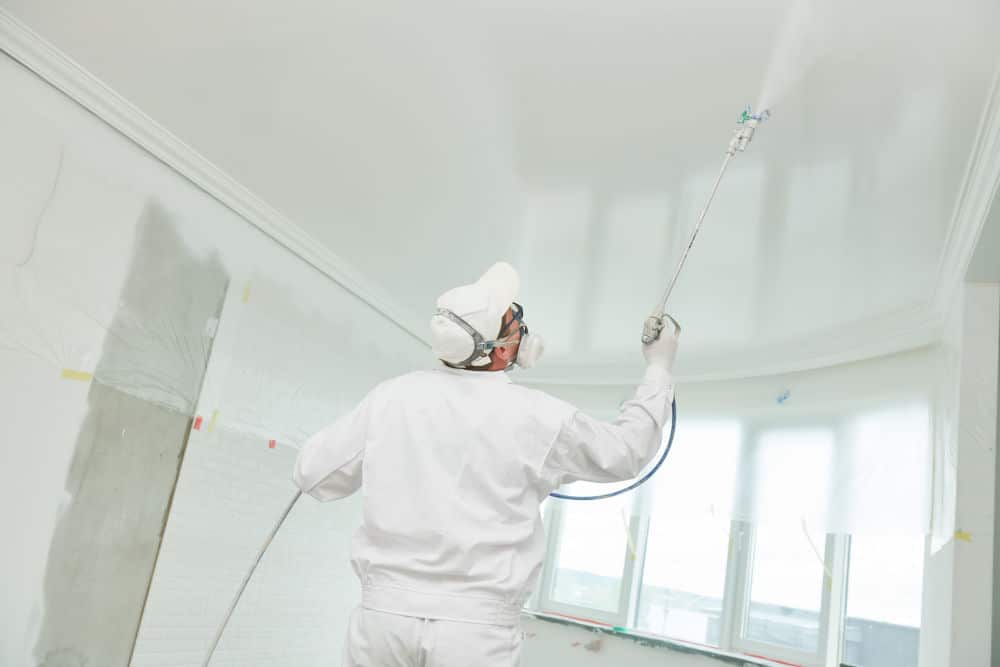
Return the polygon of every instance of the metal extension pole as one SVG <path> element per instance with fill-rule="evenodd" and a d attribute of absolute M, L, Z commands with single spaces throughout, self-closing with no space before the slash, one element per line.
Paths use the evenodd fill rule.
<path fill-rule="evenodd" d="M 297 491 L 268 535 L 260 549 L 254 562 L 246 574 L 226 614 L 215 635 L 210 649 L 202 665 L 208 667 L 225 629 L 235 609 L 253 574 L 278 531 L 294 506 L 301 496 L 302 492 Z"/>
<path fill-rule="evenodd" d="M 724 161 L 710 193 L 702 209 L 673 275 L 656 307 L 645 323 L 642 338 L 643 344 L 649 344 L 658 339 L 666 318 L 670 321 L 679 334 L 680 326 L 666 314 L 667 303 L 716 194 L 728 165 L 737 152 L 742 152 L 750 142 L 759 123 L 769 116 L 769 111 L 763 111 L 756 115 L 751 114 L 751 110 L 748 106 L 743 114 L 730 142 Z"/>
<path fill-rule="evenodd" d="M 667 286 L 659 303 L 658 314 L 666 313 L 666 305 L 683 268 L 688 255 L 699 232 L 726 170 L 735 153 L 728 151 L 710 194 L 702 209 L 677 266 L 672 278 Z"/>

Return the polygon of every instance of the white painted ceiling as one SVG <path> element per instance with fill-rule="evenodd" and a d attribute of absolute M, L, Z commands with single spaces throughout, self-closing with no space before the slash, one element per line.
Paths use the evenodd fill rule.
<path fill-rule="evenodd" d="M 738 113 L 761 94 L 770 56 L 790 6 L 785 0 L 750 3 L 557 0 L 529 2 L 362 2 L 173 0 L 169 2 L 0 0 L 5 8 L 348 261 L 419 319 L 429 314 L 438 292 L 474 278 L 495 259 L 508 259 L 521 270 L 528 323 L 550 339 L 548 365 L 537 377 L 609 380 L 629 377 L 639 363 L 637 334 L 669 275 L 719 166 Z M 817 0 L 791 37 L 806 36 L 777 69 L 792 74 L 772 97 L 773 117 L 729 170 L 670 306 L 685 328 L 680 371 L 689 378 L 767 372 L 827 363 L 915 344 L 933 335 L 932 303 L 953 213 L 1000 53 L 1000 4 L 992 0 L 928 3 Z"/>

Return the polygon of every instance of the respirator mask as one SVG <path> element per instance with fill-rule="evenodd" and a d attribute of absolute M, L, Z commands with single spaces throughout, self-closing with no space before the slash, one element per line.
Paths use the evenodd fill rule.
<path fill-rule="evenodd" d="M 472 326 L 462 318 L 448 309 L 438 309 L 437 314 L 453 322 L 466 331 L 472 339 L 473 347 L 469 357 L 458 363 L 448 363 L 447 365 L 460 368 L 467 367 L 475 361 L 488 356 L 494 348 L 519 345 L 517 354 L 507 369 L 514 365 L 527 369 L 534 367 L 544 353 L 544 342 L 540 335 L 529 333 L 529 329 L 523 321 L 523 307 L 514 301 L 510 307 L 514 316 L 501 330 L 496 339 L 487 340 Z M 520 333 L 519 340 L 507 340 L 516 332 Z"/>

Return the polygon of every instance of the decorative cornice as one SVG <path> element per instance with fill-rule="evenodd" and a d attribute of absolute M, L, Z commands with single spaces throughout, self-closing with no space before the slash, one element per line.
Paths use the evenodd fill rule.
<path fill-rule="evenodd" d="M 946 317 L 951 309 L 956 294 L 963 282 L 992 203 L 1000 185 L 1000 64 L 997 65 L 983 110 L 962 183 L 956 199 L 939 265 L 932 304 L 937 315 L 942 318 Z"/>
<path fill-rule="evenodd" d="M 225 206 L 348 291 L 422 344 L 430 346 L 425 336 L 426 324 L 398 304 L 385 292 L 365 279 L 355 268 L 158 123 L 5 10 L 0 7 L 0 51 L 4 52 Z"/>
<path fill-rule="evenodd" d="M 725 351 L 701 352 L 686 352 L 686 356 L 677 362 L 676 381 L 680 383 L 709 382 L 795 373 L 860 361 L 924 347 L 941 339 L 944 323 L 928 304 L 889 313 L 882 317 L 843 325 L 823 332 L 819 336 L 774 343 L 763 347 Z M 524 376 L 523 383 L 535 386 L 634 386 L 641 376 L 642 364 L 637 338 L 634 362 L 626 366 L 614 359 L 596 360 L 592 363 L 552 363 L 544 365 Z"/>

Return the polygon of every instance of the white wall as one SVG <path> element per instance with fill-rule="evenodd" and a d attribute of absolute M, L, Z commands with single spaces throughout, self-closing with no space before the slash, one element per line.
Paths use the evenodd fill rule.
<path fill-rule="evenodd" d="M 188 419 L 202 414 L 201 429 L 191 432 L 133 664 L 197 664 L 245 568 L 293 489 L 289 468 L 304 435 L 334 418 L 380 379 L 424 363 L 424 350 L 419 343 L 6 56 L 0 59 L 0 87 L 7 92 L 0 114 L 0 218 L 0 435 L 0 524 L 10 539 L 0 553 L 5 588 L 0 603 L 0 665 L 38 665 L 45 657 L 36 655 L 39 632 L 46 622 L 47 557 L 59 519 L 75 503 L 64 487 L 92 392 L 100 385 Z M 347 563 L 346 544 L 358 515 L 357 501 L 322 507 L 308 499 L 293 514 L 245 598 L 215 664 L 274 664 L 278 654 L 299 665 L 329 664 L 340 643 L 340 622 L 358 593 Z M 197 261 L 218 266 L 229 281 L 211 354 L 197 346 L 210 338 L 154 325 L 121 329 L 123 296 L 139 282 L 153 295 L 196 301 L 176 274 L 151 275 L 135 262 L 139 222 L 153 206 L 160 222 Z M 69 645 L 51 653 L 48 664 L 104 664 L 81 647 Z M 102 361 L 107 342 L 125 332 L 128 353 L 109 372 Z M 135 619 L 96 619 L 106 633 L 134 636 Z M 97 373 L 96 378 L 62 379 L 61 369 Z M 187 383 L 209 360 L 204 386 Z M 155 467 L 176 468 L 176 461 L 163 460 Z M 150 469 L 131 473 L 141 481 Z M 75 591 L 64 591 L 70 605 Z"/>
<path fill-rule="evenodd" d="M 987 665 L 990 661 L 994 511 L 997 384 L 998 324 L 1000 320 L 1000 284 L 973 284 L 966 287 L 965 324 L 959 421 L 959 469 L 957 503 L 953 590 L 952 665 Z"/>
<path fill-rule="evenodd" d="M 996 453 L 998 333 L 1000 318 L 1000 286 L 995 283 L 969 283 L 963 288 L 945 344 L 957 364 L 954 376 L 957 403 L 954 420 L 947 428 L 955 432 L 947 458 L 938 459 L 934 475 L 941 476 L 945 468 L 954 468 L 953 498 L 937 506 L 936 511 L 954 507 L 954 520 L 950 540 L 938 549 L 932 544 L 925 564 L 920 656 L 920 664 L 925 667 L 979 665 L 989 665 L 990 653 L 994 532 L 994 506 Z"/>
<path fill-rule="evenodd" d="M 997 485 L 997 480 L 1000 480 L 1000 456 L 996 456 L 994 487 L 994 517 L 993 582 L 991 661 L 991 667 L 1000 667 L 1000 549 L 997 549 L 997 537 L 1000 533 L 1000 489 Z M 1000 391 L 998 391 L 998 398 L 996 410 L 997 416 L 997 422 L 995 435 L 997 446 L 1000 447 Z M 997 381 L 1000 386 L 1000 349 L 998 349 Z M 1000 330 L 1000 322 L 998 322 L 998 330 Z"/>

